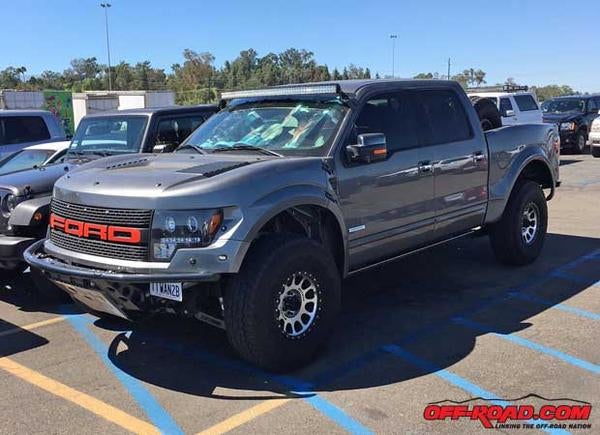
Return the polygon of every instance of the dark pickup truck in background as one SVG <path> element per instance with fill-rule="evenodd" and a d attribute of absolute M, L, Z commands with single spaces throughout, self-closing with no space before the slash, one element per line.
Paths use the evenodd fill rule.
<path fill-rule="evenodd" d="M 558 182 L 560 143 L 556 125 L 542 124 L 512 126 L 483 131 L 475 109 L 457 82 L 429 80 L 360 80 L 289 86 L 222 94 L 227 106 L 196 130 L 174 154 L 114 157 L 88 164 L 61 178 L 55 185 L 48 238 L 29 247 L 23 255 L 32 268 L 38 268 L 92 313 L 135 319 L 159 312 L 191 317 L 225 328 L 231 345 L 247 360 L 269 369 L 286 370 L 310 361 L 337 323 L 342 278 L 482 229 L 488 232 L 495 255 L 504 263 L 521 266 L 536 260 L 543 246 L 547 227 L 547 200 L 553 196 Z"/>
<path fill-rule="evenodd" d="M 560 133 L 561 143 L 561 148 L 565 149 L 569 149 L 579 154 L 584 152 L 588 141 L 592 123 L 596 117 L 600 115 L 600 95 L 584 95 L 580 96 L 575 96 L 559 97 L 548 100 L 542 104 L 543 116 L 544 122 L 558 125 Z"/>
<path fill-rule="evenodd" d="M 58 163 L 43 167 L 16 172 L 0 176 L 0 276 L 5 278 L 20 272 L 27 266 L 22 257 L 23 250 L 37 240 L 45 236 L 48 223 L 49 207 L 53 187 L 56 180 L 78 166 L 106 156 L 136 153 L 163 152 L 172 151 L 195 129 L 219 109 L 214 105 L 202 105 L 200 106 L 172 107 L 145 109 L 135 109 L 89 115 L 81 120 L 66 154 Z M 39 286 L 42 292 L 45 286 Z"/>

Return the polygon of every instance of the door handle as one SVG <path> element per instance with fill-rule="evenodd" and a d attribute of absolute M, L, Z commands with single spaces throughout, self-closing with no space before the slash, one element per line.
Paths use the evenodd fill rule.
<path fill-rule="evenodd" d="M 473 160 L 475 163 L 483 161 L 485 158 L 485 157 L 482 151 L 476 151 L 472 156 Z"/>
<path fill-rule="evenodd" d="M 418 169 L 419 173 L 428 173 L 432 172 L 433 166 L 430 161 L 422 161 L 418 163 Z"/>

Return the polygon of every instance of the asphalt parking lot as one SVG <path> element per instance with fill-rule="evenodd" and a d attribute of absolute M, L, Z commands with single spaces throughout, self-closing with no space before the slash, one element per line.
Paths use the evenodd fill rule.
<path fill-rule="evenodd" d="M 486 433 L 479 421 L 462 420 L 426 421 L 422 415 L 427 404 L 444 400 L 463 401 L 477 396 L 492 399 L 517 399 L 533 393 L 547 399 L 567 399 L 600 404 L 600 161 L 589 156 L 564 155 L 561 168 L 562 187 L 549 205 L 549 232 L 541 259 L 529 267 L 513 269 L 496 264 L 486 237 L 462 239 L 345 281 L 343 314 L 327 348 L 311 366 L 285 375 L 265 373 L 236 359 L 222 332 L 206 325 L 164 317 L 134 328 L 128 323 L 102 321 L 81 312 L 73 305 L 42 306 L 27 292 L 31 287 L 27 272 L 17 281 L 0 283 L 0 433 L 227 433 L 307 433 Z M 566 429 L 573 433 L 599 433 L 600 410 L 593 409 L 588 429 Z M 531 404 L 547 403 L 543 399 L 529 398 Z M 518 433 L 553 431 L 549 428 Z"/>

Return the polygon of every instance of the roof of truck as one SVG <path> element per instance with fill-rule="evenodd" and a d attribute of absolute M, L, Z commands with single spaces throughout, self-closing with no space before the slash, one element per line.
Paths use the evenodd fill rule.
<path fill-rule="evenodd" d="M 218 106 L 213 104 L 201 104 L 203 105 L 183 106 L 167 106 L 151 108 L 140 108 L 120 110 L 115 110 L 104 112 L 102 112 L 86 115 L 86 118 L 97 117 L 121 115 L 143 115 L 166 114 L 175 114 L 179 112 L 183 112 L 198 111 L 196 112 L 212 111 L 216 112 L 218 110 Z"/>
<path fill-rule="evenodd" d="M 0 116 L 45 116 L 52 115 L 52 113 L 46 110 L 34 109 L 0 109 Z"/>
<path fill-rule="evenodd" d="M 415 87 L 437 85 L 447 85 L 452 84 L 452 86 L 458 85 L 458 82 L 445 80 L 417 79 L 407 79 L 396 78 L 392 79 L 359 79 L 347 80 L 327 81 L 290 85 L 283 85 L 283 87 L 292 86 L 315 85 L 324 85 L 328 84 L 332 85 L 337 84 L 343 93 L 352 94 L 358 92 L 361 88 L 373 85 L 396 84 L 401 85 L 405 85 L 408 87 Z"/>

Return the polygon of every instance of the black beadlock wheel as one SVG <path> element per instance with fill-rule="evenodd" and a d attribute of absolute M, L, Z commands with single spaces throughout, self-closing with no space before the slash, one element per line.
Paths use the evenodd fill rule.
<path fill-rule="evenodd" d="M 490 241 L 495 255 L 500 262 L 511 265 L 525 265 L 534 261 L 539 255 L 543 246 L 547 229 L 547 203 L 540 185 L 535 182 L 527 180 L 519 180 L 516 185 L 510 197 L 501 220 L 490 227 Z"/>
<path fill-rule="evenodd" d="M 340 274 L 332 256 L 322 245 L 308 239 L 283 235 L 270 235 L 260 239 L 253 244 L 239 273 L 230 279 L 226 285 L 224 297 L 224 316 L 227 334 L 231 344 L 242 357 L 254 364 L 271 370 L 282 371 L 293 369 L 310 361 L 326 340 L 332 328 L 340 308 L 341 294 Z"/>

